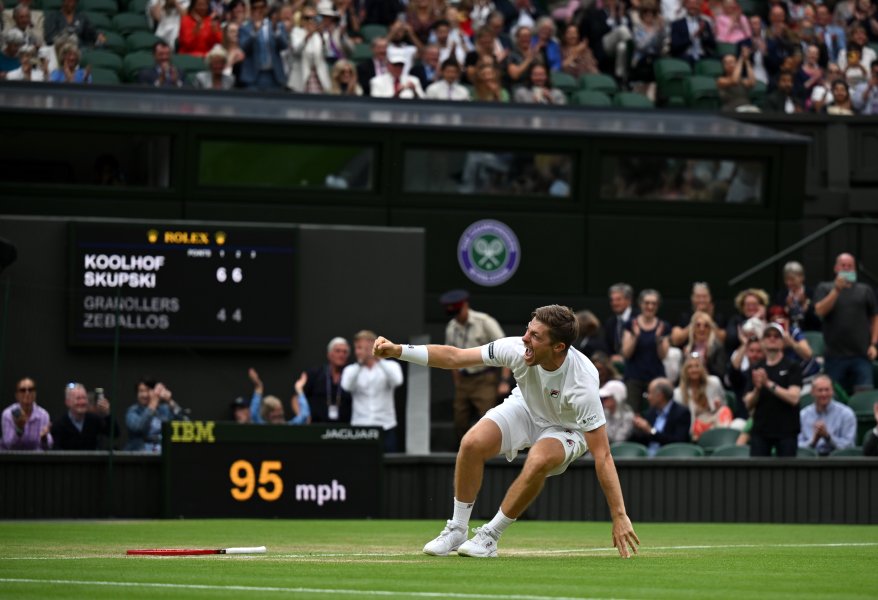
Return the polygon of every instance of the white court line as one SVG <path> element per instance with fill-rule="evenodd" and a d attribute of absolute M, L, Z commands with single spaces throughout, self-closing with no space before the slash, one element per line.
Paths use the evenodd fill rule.
<path fill-rule="evenodd" d="M 718 550 L 742 548 L 746 549 L 761 548 L 834 548 L 873 547 L 878 546 L 878 542 L 838 542 L 834 543 L 799 543 L 753 544 L 705 545 L 646 546 L 640 549 L 647 552 L 652 551 Z M 384 553 L 357 552 L 351 553 L 323 553 L 275 554 L 269 553 L 263 557 L 231 557 L 227 555 L 217 555 L 185 557 L 201 560 L 259 560 L 285 558 L 296 559 L 331 558 L 382 558 L 415 557 L 431 560 L 413 550 L 408 552 Z M 182 557 L 131 557 L 123 555 L 104 556 L 96 555 L 94 556 L 49 556 L 27 557 L 0 557 L 0 561 L 79 560 L 106 559 L 124 559 L 128 560 L 159 559 L 181 560 Z M 612 547 L 595 547 L 591 548 L 574 548 L 551 550 L 538 550 L 516 549 L 506 551 L 505 556 L 559 555 L 564 554 L 614 553 L 616 549 Z"/>
<path fill-rule="evenodd" d="M 427 592 L 405 591 L 340 589 L 318 588 L 259 586 L 188 584 L 141 582 L 123 582 L 47 579 L 15 578 L 0 578 L 0 583 L 48 584 L 117 587 L 194 590 L 252 592 L 273 592 L 303 594 L 318 594 L 364 596 L 402 596 L 420 598 L 452 598 L 484 600 L 613 600 L 595 598 L 547 596 L 537 595 L 479 594 L 444 592 Z"/>

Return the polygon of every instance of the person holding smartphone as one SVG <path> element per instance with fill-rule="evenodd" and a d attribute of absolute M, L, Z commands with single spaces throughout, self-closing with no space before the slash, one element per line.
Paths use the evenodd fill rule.
<path fill-rule="evenodd" d="M 0 449 L 27 451 L 37 451 L 48 450 L 53 447 L 53 439 L 51 433 L 51 421 L 48 412 L 36 404 L 36 384 L 32 378 L 26 377 L 18 381 L 15 388 L 16 401 L 4 410 L 0 419 L 2 426 L 2 441 L 0 441 Z"/>
<path fill-rule="evenodd" d="M 878 307 L 873 287 L 857 281 L 856 260 L 850 253 L 843 253 L 837 256 L 834 268 L 835 280 L 820 283 L 815 293 L 815 313 L 822 319 L 825 345 L 824 370 L 834 381 L 839 382 L 848 393 L 874 388 L 872 363 L 878 356 Z"/>

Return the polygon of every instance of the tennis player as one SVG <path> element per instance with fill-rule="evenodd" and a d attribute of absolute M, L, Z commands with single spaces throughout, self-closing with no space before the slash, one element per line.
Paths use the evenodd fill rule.
<path fill-rule="evenodd" d="M 428 555 L 445 556 L 454 551 L 460 556 L 497 557 L 497 541 L 509 525 L 520 516 L 540 492 L 547 477 L 563 473 L 572 462 L 590 449 L 594 458 L 596 473 L 610 508 L 613 543 L 622 557 L 628 558 L 640 542 L 626 513 L 622 492 L 606 433 L 605 418 L 599 395 L 598 373 L 592 363 L 571 345 L 577 337 L 577 320 L 570 308 L 552 305 L 535 309 L 523 337 L 502 338 L 479 347 L 464 349 L 443 345 L 398 345 L 381 336 L 376 339 L 373 352 L 379 358 L 396 358 L 417 364 L 448 369 L 458 369 L 483 365 L 510 368 L 518 384 L 504 402 L 488 411 L 464 436 L 457 456 L 454 481 L 455 493 L 453 515 L 437 538 L 426 544 L 423 550 Z M 521 472 L 508 490 L 495 517 L 487 524 L 474 530 L 474 538 L 467 539 L 470 516 L 482 481 L 485 461 L 501 452 L 511 461 L 524 448 L 530 448 Z"/>

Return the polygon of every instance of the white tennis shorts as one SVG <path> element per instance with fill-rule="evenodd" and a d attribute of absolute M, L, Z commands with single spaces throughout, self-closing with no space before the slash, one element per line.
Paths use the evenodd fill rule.
<path fill-rule="evenodd" d="M 490 409 L 484 416 L 497 424 L 501 430 L 502 436 L 500 453 L 505 455 L 508 461 L 512 461 L 519 451 L 533 446 L 537 441 L 546 438 L 553 438 L 559 440 L 563 446 L 566 458 L 563 463 L 550 473 L 549 476 L 558 475 L 564 472 L 572 462 L 583 455 L 588 449 L 584 436 L 581 431 L 554 425 L 543 427 L 536 424 L 521 401 L 517 401 L 510 397 L 503 403 Z"/>

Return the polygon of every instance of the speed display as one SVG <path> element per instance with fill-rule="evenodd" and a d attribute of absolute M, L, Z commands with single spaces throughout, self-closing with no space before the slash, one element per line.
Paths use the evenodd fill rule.
<path fill-rule="evenodd" d="M 188 346 L 242 348 L 291 348 L 293 341 L 297 245 L 297 229 L 196 224 L 138 224 L 102 221 L 70 223 L 70 298 L 69 341 L 71 345 L 112 345 L 118 336 L 119 344 L 157 347 Z"/>

